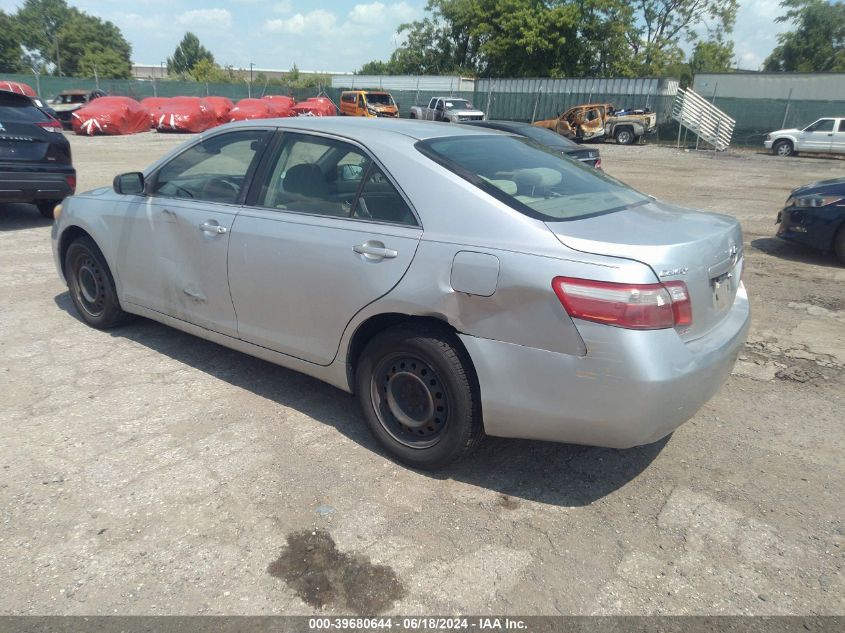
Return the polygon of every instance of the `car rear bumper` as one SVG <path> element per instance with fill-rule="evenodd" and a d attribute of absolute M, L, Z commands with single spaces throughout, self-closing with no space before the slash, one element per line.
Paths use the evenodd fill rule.
<path fill-rule="evenodd" d="M 0 202 L 31 202 L 43 200 L 60 200 L 74 193 L 74 189 L 68 181 L 69 177 L 75 179 L 75 172 L 71 167 L 67 171 L 45 172 L 31 171 L 33 172 L 4 170 L 0 166 Z"/>
<path fill-rule="evenodd" d="M 488 435 L 543 440 L 619 448 L 627 448 L 653 442 L 669 434 L 688 419 L 717 392 L 728 377 L 744 344 L 750 323 L 749 303 L 744 287 L 740 286 L 734 305 L 719 325 L 705 336 L 692 342 L 684 342 L 674 330 L 633 331 L 580 321 L 575 321 L 588 350 L 586 356 L 579 357 L 463 335 L 461 339 L 473 360 L 479 380 L 485 429 Z"/>

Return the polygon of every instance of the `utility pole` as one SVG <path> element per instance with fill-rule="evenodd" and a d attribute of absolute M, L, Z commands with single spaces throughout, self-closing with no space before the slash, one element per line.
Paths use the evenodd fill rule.
<path fill-rule="evenodd" d="M 160 60 L 161 77 L 163 80 L 165 75 L 164 66 L 165 62 Z"/>
<path fill-rule="evenodd" d="M 253 82 L 253 72 L 254 66 L 255 64 L 251 62 L 250 65 L 250 75 L 248 93 L 248 95 L 251 99 L 251 90 Z"/>
<path fill-rule="evenodd" d="M 55 37 L 56 54 L 57 62 L 57 74 L 60 78 L 62 76 L 61 67 L 60 53 L 59 48 L 59 42 L 58 33 L 53 37 Z"/>

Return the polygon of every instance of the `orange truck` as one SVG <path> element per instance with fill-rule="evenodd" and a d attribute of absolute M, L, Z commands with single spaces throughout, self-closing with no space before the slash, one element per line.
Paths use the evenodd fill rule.
<path fill-rule="evenodd" d="M 399 114 L 399 109 L 390 92 L 362 90 L 343 91 L 340 98 L 340 116 L 381 117 L 397 118 Z"/>

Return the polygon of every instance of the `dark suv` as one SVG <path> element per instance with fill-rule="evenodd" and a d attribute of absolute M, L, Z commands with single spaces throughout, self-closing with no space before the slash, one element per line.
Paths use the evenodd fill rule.
<path fill-rule="evenodd" d="M 53 207 L 64 198 L 74 193 L 76 182 L 76 173 L 72 164 L 70 144 L 62 132 L 61 124 L 33 104 L 30 97 L 6 91 L 0 91 L 0 204 L 11 202 L 27 202 L 35 204 L 44 217 L 53 218 Z"/>

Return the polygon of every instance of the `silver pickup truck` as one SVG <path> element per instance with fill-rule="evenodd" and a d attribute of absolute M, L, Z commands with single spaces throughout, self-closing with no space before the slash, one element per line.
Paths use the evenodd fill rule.
<path fill-rule="evenodd" d="M 481 120 L 485 120 L 485 113 L 475 108 L 467 99 L 448 97 L 433 97 L 427 106 L 411 106 L 410 111 L 410 119 L 416 119 L 449 122 L 459 122 Z"/>

